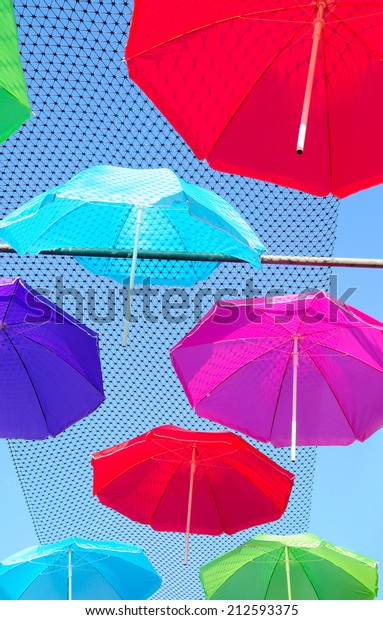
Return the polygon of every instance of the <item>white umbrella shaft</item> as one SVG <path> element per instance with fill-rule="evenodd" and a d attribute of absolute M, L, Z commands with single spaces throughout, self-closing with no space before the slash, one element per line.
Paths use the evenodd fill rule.
<path fill-rule="evenodd" d="M 186 565 L 188 561 L 189 538 L 190 536 L 191 516 L 193 493 L 194 477 L 196 468 L 195 459 L 196 446 L 193 446 L 190 474 L 189 492 L 187 517 L 186 530 L 185 550 L 184 557 L 184 564 Z"/>
<path fill-rule="evenodd" d="M 292 404 L 292 412 L 291 435 L 291 460 L 294 461 L 296 460 L 296 453 L 297 421 L 297 398 L 298 376 L 299 355 L 298 348 L 298 337 L 294 337 L 293 360 L 293 381 Z"/>
<path fill-rule="evenodd" d="M 325 6 L 325 1 L 321 0 L 318 4 L 318 14 L 314 22 L 314 27 L 313 40 L 309 66 L 307 78 L 303 105 L 297 145 L 296 150 L 298 154 L 302 154 L 304 149 L 306 132 L 309 112 L 313 85 L 320 38 L 324 23 L 323 17 Z"/>
<path fill-rule="evenodd" d="M 72 600 L 72 554 L 72 550 L 69 550 L 68 555 L 68 600 Z"/>
<path fill-rule="evenodd" d="M 286 577 L 288 600 L 292 600 L 291 589 L 291 583 L 290 568 L 290 564 L 288 552 L 288 547 L 285 547 L 285 561 Z"/>
<path fill-rule="evenodd" d="M 135 276 L 137 261 L 138 249 L 140 234 L 142 219 L 143 211 L 143 207 L 138 206 L 137 209 L 136 228 L 134 246 L 132 256 L 132 262 L 131 266 L 129 286 L 126 310 L 122 343 L 122 346 L 126 346 L 127 342 L 128 334 L 129 324 L 131 313 L 131 307 Z"/>

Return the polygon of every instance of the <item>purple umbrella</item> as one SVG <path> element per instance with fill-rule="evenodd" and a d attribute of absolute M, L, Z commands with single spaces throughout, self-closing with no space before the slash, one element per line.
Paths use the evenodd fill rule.
<path fill-rule="evenodd" d="M 272 443 L 275 447 L 292 446 L 292 460 L 295 460 L 295 445 L 348 445 L 356 440 L 363 441 L 383 426 L 383 324 L 323 292 L 300 295 L 219 302 L 208 313 L 171 351 L 172 361 L 190 402 L 198 415 L 236 429 L 262 441 Z"/>
<path fill-rule="evenodd" d="M 105 399 L 103 388 L 97 334 L 40 295 L 20 279 L 0 279 L 0 438 L 44 439 L 50 436 L 55 436 L 96 409 Z"/>

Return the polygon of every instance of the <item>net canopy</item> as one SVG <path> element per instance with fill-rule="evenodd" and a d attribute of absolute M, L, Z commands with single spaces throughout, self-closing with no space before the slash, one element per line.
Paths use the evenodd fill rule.
<path fill-rule="evenodd" d="M 296 465 L 291 463 L 289 450 L 257 445 L 284 467 L 296 473 L 295 486 L 286 514 L 278 522 L 231 536 L 192 536 L 187 569 L 182 564 L 184 540 L 183 534 L 161 533 L 131 521 L 103 506 L 92 495 L 91 454 L 165 423 L 197 429 L 218 428 L 194 415 L 170 363 L 169 349 L 193 326 L 216 299 L 296 292 L 329 287 L 329 270 L 315 267 L 265 266 L 262 271 L 245 264 L 220 264 L 208 279 L 188 288 L 139 285 L 133 304 L 134 323 L 130 327 L 128 348 L 120 347 L 125 290 L 114 281 L 91 273 L 71 257 L 22 257 L 2 255 L 2 277 L 19 276 L 94 329 L 99 332 L 106 402 L 93 414 L 54 439 L 33 442 L 9 441 L 9 446 L 40 544 L 48 543 L 73 535 L 89 539 L 114 539 L 142 545 L 164 581 L 155 598 L 204 598 L 198 578 L 198 567 L 259 533 L 292 534 L 305 531 L 309 524 L 316 448 L 299 448 Z M 331 197 L 322 199 L 248 179 L 217 173 L 198 160 L 147 99 L 128 78 L 123 56 L 132 9 L 131 0 L 66 0 L 14 0 L 21 53 L 33 117 L 1 147 L 1 217 L 38 194 L 63 183 L 87 167 L 101 164 L 137 168 L 169 167 L 187 182 L 211 189 L 238 209 L 257 233 L 271 254 L 332 254 L 339 202 Z"/>

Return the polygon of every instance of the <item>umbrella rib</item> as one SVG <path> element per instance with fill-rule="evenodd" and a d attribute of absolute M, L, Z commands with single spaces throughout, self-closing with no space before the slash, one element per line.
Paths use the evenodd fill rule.
<path fill-rule="evenodd" d="M 119 229 L 117 233 L 114 238 L 112 247 L 117 247 L 118 242 L 121 235 L 124 229 L 125 225 L 127 221 L 133 213 L 133 208 L 131 208 L 130 212 L 124 217 L 122 223 L 119 227 Z M 113 259 L 112 257 L 108 257 L 105 263 L 105 271 L 107 271 L 108 267 L 110 267 Z M 135 225 L 133 222 L 133 227 L 134 225 L 137 229 L 137 222 Z"/>
<path fill-rule="evenodd" d="M 173 473 L 170 477 L 159 499 L 153 512 L 153 513 L 148 521 L 148 524 L 152 526 L 151 523 L 169 487 L 176 474 L 177 474 L 181 466 L 181 465 L 185 464 L 186 461 L 181 461 Z"/>
<path fill-rule="evenodd" d="M 362 45 L 363 46 L 367 48 L 369 52 L 373 54 L 377 60 L 382 61 L 383 61 L 383 57 L 380 56 L 378 52 L 374 49 L 365 41 L 364 41 L 354 29 L 350 27 L 346 21 L 340 18 L 334 13 L 332 14 L 338 19 L 339 23 L 341 23 Z M 362 19 L 363 17 L 364 16 L 359 17 Z"/>
<path fill-rule="evenodd" d="M 329 92 L 327 67 L 326 56 L 327 43 L 325 37 L 322 37 L 323 58 L 324 76 L 325 89 L 326 103 L 326 119 L 328 142 L 329 169 L 330 188 L 334 187 L 333 186 L 333 178 L 332 155 L 331 142 L 330 119 Z"/>
<path fill-rule="evenodd" d="M 136 467 L 140 466 L 148 460 L 153 458 L 153 456 L 149 456 L 138 462 L 131 464 L 125 469 L 117 474 L 110 480 L 105 483 L 94 495 L 97 496 L 112 483 L 125 474 Z M 168 454 L 168 450 L 166 450 L 159 454 L 154 455 L 156 458 L 163 455 Z M 96 460 L 101 457 L 95 458 L 93 455 L 92 459 Z M 100 458 L 109 458 L 109 454 L 105 457 Z M 181 461 L 180 464 L 186 462 L 188 461 Z M 123 449 L 125 448 L 120 448 Z"/>
<path fill-rule="evenodd" d="M 6 324 L 6 318 L 12 302 L 14 298 L 18 285 L 19 287 L 20 280 L 17 280 L 16 285 L 15 285 L 9 301 L 5 312 L 3 317 L 2 324 Z"/>
<path fill-rule="evenodd" d="M 24 333 L 21 333 L 22 337 L 33 342 L 36 346 L 40 347 L 55 356 L 69 366 L 75 370 L 81 376 L 98 392 L 105 397 L 105 395 L 88 377 L 84 375 L 83 371 L 77 368 L 67 360 L 60 356 L 53 350 L 47 346 L 40 343 Z"/>
<path fill-rule="evenodd" d="M 368 367 L 382 374 L 383 373 L 383 369 L 376 368 L 376 367 L 366 361 L 362 360 L 354 355 L 345 352 L 330 346 L 320 343 L 315 344 L 315 343 L 311 345 L 313 347 L 317 346 L 322 347 L 340 354 L 341 356 L 351 358 Z M 307 351 L 307 349 L 304 350 Z"/>
<path fill-rule="evenodd" d="M 300 561 L 298 557 L 297 558 L 293 552 L 294 557 L 301 567 L 309 582 L 312 587 L 317 598 L 317 600 L 321 600 L 317 591 L 310 579 L 303 565 Z"/>
<path fill-rule="evenodd" d="M 313 297 L 307 308 L 308 309 L 305 309 L 304 313 L 301 318 L 298 326 L 296 330 L 296 334 L 298 334 L 299 330 L 301 327 L 303 323 L 303 319 L 306 315 L 307 318 L 307 315 L 312 306 L 317 299 L 319 293 L 317 292 Z"/>
<path fill-rule="evenodd" d="M 48 565 L 37 575 L 34 578 L 24 589 L 20 594 L 18 597 L 18 600 L 22 599 L 21 598 L 25 593 L 32 585 L 34 583 L 35 583 L 38 578 L 42 576 L 42 575 L 49 567 L 49 565 Z M 22 563 L 21 565 L 19 564 L 18 566 L 22 566 Z"/>
<path fill-rule="evenodd" d="M 181 454 L 185 447 L 186 446 L 180 446 L 180 447 L 176 449 L 172 449 L 168 447 L 166 449 L 165 453 L 163 452 L 158 455 L 152 455 L 150 458 L 153 460 L 161 460 L 166 461 L 166 459 L 158 459 L 158 457 L 160 457 L 164 454 L 171 454 L 181 457 L 179 458 L 180 462 L 189 462 L 187 458 L 183 458 Z M 157 440 L 156 442 L 156 439 L 152 439 L 152 443 L 162 449 L 164 449 L 164 446 Z M 185 443 L 187 444 L 191 441 L 189 440 L 185 440 Z M 170 436 L 169 439 L 171 439 Z M 172 461 L 175 462 L 177 461 Z"/>
<path fill-rule="evenodd" d="M 275 323 L 277 322 L 275 321 L 273 321 L 273 317 L 270 316 L 266 311 L 259 307 L 257 307 L 256 310 L 258 312 L 267 318 L 271 320 L 273 324 L 277 324 L 281 326 L 290 337 L 292 337 L 292 333 L 286 328 L 282 322 Z M 249 303 L 249 307 L 251 308 L 251 306 Z"/>
<path fill-rule="evenodd" d="M 333 395 L 345 418 L 355 438 L 357 438 L 354 430 L 347 416 L 345 411 L 338 398 L 334 390 L 324 374 L 310 353 L 307 352 L 308 357 L 309 357 L 319 372 L 328 387 Z"/>
<path fill-rule="evenodd" d="M 263 353 L 256 358 L 251 359 L 247 362 L 225 377 L 215 386 L 211 389 L 207 395 L 200 399 L 196 405 L 200 404 L 202 402 L 213 392 L 217 389 L 224 383 L 230 379 L 236 374 L 242 370 L 249 365 L 253 363 L 257 360 L 258 361 L 263 357 L 269 354 L 286 345 L 286 342 L 285 342 Z"/>
<path fill-rule="evenodd" d="M 279 404 L 283 386 L 284 381 L 286 376 L 290 361 L 293 348 L 292 344 L 292 349 L 288 356 L 286 366 L 283 374 L 281 380 L 279 388 L 278 395 L 276 402 L 274 411 L 273 418 L 269 434 L 269 439 L 271 440 L 272 433 L 274 424 L 275 422 L 277 411 Z"/>
<path fill-rule="evenodd" d="M 249 560 L 241 565 L 237 570 L 235 570 L 222 581 L 219 586 L 215 591 L 215 593 L 228 581 L 237 573 L 256 560 L 272 553 L 275 551 L 275 547 L 274 549 L 268 550 L 264 553 L 259 556 L 255 558 L 254 557 Z M 248 546 L 248 543 L 244 543 L 244 544 L 228 553 L 231 555 L 235 555 L 241 552 L 244 547 Z M 213 562 L 219 560 L 219 557 L 212 561 Z"/>
<path fill-rule="evenodd" d="M 212 345 L 225 345 L 229 343 L 248 342 L 254 342 L 255 344 L 259 344 L 259 341 L 267 341 L 279 339 L 279 340 L 285 336 L 260 336 L 258 337 L 248 337 L 228 338 L 224 338 L 220 340 L 213 340 L 207 343 L 206 342 L 198 343 L 200 344 L 185 345 L 185 348 L 190 349 L 205 347 L 207 344 Z M 281 345 L 286 344 L 290 341 L 290 339 L 282 341 Z M 266 353 L 273 350 L 274 349 L 267 349 Z M 266 349 L 265 345 L 262 349 Z M 174 350 L 177 348 L 175 346 Z"/>
<path fill-rule="evenodd" d="M 339 566 L 333 561 L 328 559 L 322 558 L 320 558 L 321 560 L 329 563 L 337 569 L 342 572 L 362 586 L 364 590 L 366 590 L 370 592 L 372 592 L 366 585 L 359 580 L 353 575 L 345 569 Z M 302 564 L 298 558 L 296 558 L 296 559 L 301 566 L 306 575 L 308 575 L 307 574 Z M 315 557 L 319 557 L 315 554 L 309 551 L 307 551 L 307 555 L 314 555 Z M 311 583 L 310 579 L 308 578 L 314 590 L 318 597 L 318 600 L 321 600 L 318 595 L 314 587 Z"/>
<path fill-rule="evenodd" d="M 278 559 L 277 561 L 276 559 L 275 565 L 270 576 L 269 582 L 264 596 L 264 600 L 267 600 L 267 595 L 269 591 L 271 584 L 272 579 L 274 575 L 279 562 L 281 558 L 284 553 L 284 548 L 282 545 L 281 549 L 281 553 Z"/>
<path fill-rule="evenodd" d="M 220 232 L 233 239 L 237 243 L 241 245 L 245 248 L 258 255 L 258 259 L 261 254 L 266 253 L 266 248 L 262 246 L 262 248 L 251 248 L 249 244 L 242 233 L 235 228 L 237 234 L 242 238 L 239 238 L 224 228 L 210 223 L 208 219 L 204 219 L 194 214 L 193 213 L 190 207 L 190 204 L 187 200 L 188 206 L 188 211 L 191 217 L 192 217 L 199 222 L 206 224 L 211 228 Z M 262 245 L 262 244 L 258 238 L 257 239 Z M 249 230 L 253 233 L 252 229 Z"/>
<path fill-rule="evenodd" d="M 377 2 L 373 0 L 365 0 L 362 4 L 367 5 L 378 6 L 383 5 L 383 1 Z M 356 2 L 348 1 L 344 1 L 342 0 L 342 5 L 352 6 L 354 7 L 359 6 L 360 2 L 360 1 L 357 0 Z M 363 16 L 358 15 L 353 19 L 362 19 L 366 16 L 362 15 Z"/>
<path fill-rule="evenodd" d="M 110 582 L 106 578 L 99 569 L 89 562 L 88 563 L 92 568 L 94 570 L 99 574 L 101 575 L 101 576 L 105 581 L 117 595 L 120 601 L 122 598 L 118 592 Z"/>
<path fill-rule="evenodd" d="M 238 19 L 243 19 L 250 18 L 257 15 L 262 15 L 290 10 L 303 10 L 307 13 L 307 9 L 312 9 L 313 5 L 309 3 L 300 5 L 298 3 L 295 5 L 287 7 L 275 8 L 266 10 L 247 13 L 240 15 L 236 15 L 221 19 L 217 21 L 198 26 L 187 32 L 176 35 L 166 40 L 151 46 L 141 51 L 129 56 L 128 60 L 135 58 L 161 47 L 176 40 L 203 30 Z M 311 22 L 302 22 L 306 25 Z M 294 20 L 286 20 L 290 23 Z M 303 23 L 301 22 L 293 22 L 296 23 Z"/>
<path fill-rule="evenodd" d="M 171 227 L 175 230 L 176 234 L 179 238 L 180 239 L 185 251 L 188 252 L 188 249 L 185 241 L 181 233 L 177 228 L 173 222 L 172 222 L 167 213 L 167 209 L 162 209 L 161 213 L 164 213 L 165 217 L 166 220 L 170 223 Z M 192 271 L 194 271 L 194 274 L 197 275 L 197 271 L 194 267 L 194 263 L 192 266 Z M 182 194 L 185 194 L 184 190 Z M 189 212 L 189 210 L 187 207 L 187 211 Z M 186 197 L 185 200 L 186 202 Z"/>
<path fill-rule="evenodd" d="M 6 330 L 4 330 L 4 334 L 5 333 L 9 341 L 21 363 L 28 377 L 30 383 L 34 392 L 42 414 L 45 422 L 46 430 L 50 433 L 48 422 L 37 391 L 35 387 L 27 367 L 23 359 Z"/>
<path fill-rule="evenodd" d="M 212 152 L 230 124 L 233 120 L 252 92 L 255 87 L 260 81 L 271 67 L 275 63 L 278 61 L 281 56 L 293 43 L 301 33 L 304 28 L 309 24 L 309 22 L 302 24 L 292 36 L 285 44 L 276 54 L 273 58 L 266 66 L 261 73 L 253 83 L 233 112 L 216 138 L 213 143 L 209 148 L 208 152 L 206 156 L 208 157 Z"/>
<path fill-rule="evenodd" d="M 28 246 L 24 254 L 28 252 L 30 245 L 34 244 L 46 233 L 51 229 L 61 220 L 70 215 L 75 211 L 81 208 L 85 205 L 90 203 L 83 201 L 81 204 L 74 207 L 59 217 L 42 231 Z M 56 200 L 57 196 L 58 195 L 54 194 L 54 200 L 49 204 L 51 204 Z M 44 248 L 44 250 L 50 249 L 48 248 Z M 37 253 L 37 255 L 40 251 L 40 249 Z"/>
<path fill-rule="evenodd" d="M 225 530 L 220 512 L 218 507 L 218 503 L 211 482 L 206 468 L 203 461 L 199 461 L 205 473 L 205 475 L 209 485 L 217 512 L 221 526 L 222 532 L 225 532 Z"/>

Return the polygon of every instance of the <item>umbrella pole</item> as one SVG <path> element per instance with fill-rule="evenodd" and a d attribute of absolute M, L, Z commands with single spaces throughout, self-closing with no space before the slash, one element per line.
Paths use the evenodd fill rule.
<path fill-rule="evenodd" d="M 191 516 L 192 504 L 193 492 L 194 478 L 196 467 L 195 459 L 196 447 L 194 444 L 193 446 L 191 463 L 190 476 L 189 491 L 188 506 L 187 517 L 186 532 L 186 536 L 184 558 L 184 564 L 186 565 L 188 562 L 188 556 L 189 542 L 190 532 Z"/>
<path fill-rule="evenodd" d="M 302 154 L 304 149 L 307 125 L 311 99 L 314 77 L 318 52 L 319 42 L 321 37 L 321 33 L 325 23 L 323 17 L 326 4 L 324 0 L 318 2 L 318 13 L 313 23 L 314 23 L 313 41 L 308 72 L 301 118 L 296 151 L 298 154 Z"/>
<path fill-rule="evenodd" d="M 68 600 L 72 600 L 72 551 L 71 548 L 68 552 Z"/>
<path fill-rule="evenodd" d="M 291 589 L 290 565 L 290 564 L 288 552 L 288 548 L 286 545 L 285 550 L 285 562 L 286 576 L 287 588 L 288 596 L 288 600 L 292 600 Z"/>
<path fill-rule="evenodd" d="M 292 405 L 292 413 L 291 436 L 291 461 L 296 461 L 296 430 L 297 408 L 297 395 L 298 373 L 299 358 L 298 345 L 298 336 L 294 336 L 293 359 L 293 382 Z"/>
<path fill-rule="evenodd" d="M 128 294 L 125 318 L 123 335 L 122 342 L 122 347 L 127 345 L 128 332 L 131 313 L 131 306 L 134 284 L 137 261 L 139 239 L 142 220 L 143 210 L 143 206 L 138 206 L 137 208 L 136 229 L 134 245 L 132 256 L 132 260 Z"/>

